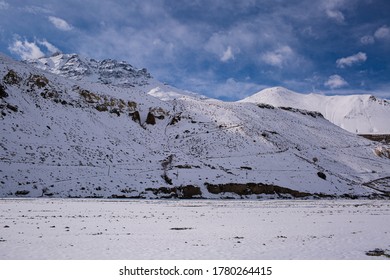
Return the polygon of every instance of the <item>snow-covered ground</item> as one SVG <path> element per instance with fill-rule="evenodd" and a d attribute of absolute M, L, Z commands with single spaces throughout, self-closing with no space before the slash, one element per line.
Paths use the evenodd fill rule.
<path fill-rule="evenodd" d="M 0 259 L 337 259 L 386 259 L 390 252 L 390 201 L 386 200 L 267 200 L 263 201 L 245 200 L 148 200 L 19 199 L 0 199 Z M 365 254 L 376 249 L 384 250 L 384 256 L 369 256 Z"/>

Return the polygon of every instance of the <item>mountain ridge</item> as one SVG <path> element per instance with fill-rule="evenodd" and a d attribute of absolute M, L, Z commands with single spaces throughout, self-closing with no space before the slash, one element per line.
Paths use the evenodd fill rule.
<path fill-rule="evenodd" d="M 333 123 L 351 132 L 359 134 L 390 134 L 390 123 L 385 121 L 386 117 L 390 117 L 390 101 L 385 99 L 380 99 L 368 94 L 342 95 L 327 96 L 315 93 L 303 94 L 292 91 L 282 87 L 275 87 L 265 89 L 238 102 L 266 103 L 278 107 L 291 107 L 304 110 L 320 112 L 327 119 Z M 76 54 L 68 54 L 56 53 L 48 57 L 25 61 L 37 68 L 72 79 L 105 84 L 128 88 L 142 86 L 147 87 L 149 94 L 164 100 L 173 99 L 178 97 L 178 89 L 166 90 L 168 86 L 154 79 L 148 71 L 144 68 L 138 69 L 126 62 L 109 59 L 105 59 L 100 61 L 89 58 L 84 58 Z M 179 95 L 183 95 L 201 96 L 197 94 L 181 91 Z"/>
<path fill-rule="evenodd" d="M 27 60 L 26 62 L 37 68 L 57 74 L 69 78 L 78 80 L 83 79 L 92 82 L 97 82 L 105 84 L 111 84 L 116 86 L 129 87 L 133 87 L 136 85 L 146 85 L 152 77 L 146 68 L 138 69 L 134 67 L 130 64 L 124 61 L 119 61 L 112 59 L 106 59 L 99 61 L 94 59 L 81 57 L 77 54 L 71 54 L 55 53 L 53 55 L 36 59 Z"/>
<path fill-rule="evenodd" d="M 320 115 L 304 110 L 280 108 L 240 102 L 225 102 L 190 94 L 150 79 L 148 84 L 135 84 L 129 87 L 118 84 L 115 79 L 110 83 L 95 82 L 84 78 L 73 79 L 48 72 L 25 63 L 14 61 L 0 54 L 0 83 L 2 92 L 0 100 L 1 118 L 0 197 L 92 197 L 115 198 L 242 198 L 261 199 L 269 198 L 352 197 L 386 197 L 389 192 L 389 169 L 390 161 L 387 156 L 388 146 L 375 143 L 348 132 L 332 124 Z"/>
<path fill-rule="evenodd" d="M 331 96 L 327 96 L 313 93 L 309 94 L 303 94 L 291 91 L 281 87 L 274 87 L 265 89 L 253 95 L 243 99 L 239 102 L 266 103 L 278 107 L 291 107 L 313 111 L 318 111 L 333 123 L 351 132 L 361 134 L 390 134 L 390 122 L 385 121 L 390 118 L 390 100 L 376 98 L 372 95 L 347 95 L 343 96 L 339 95 Z"/>

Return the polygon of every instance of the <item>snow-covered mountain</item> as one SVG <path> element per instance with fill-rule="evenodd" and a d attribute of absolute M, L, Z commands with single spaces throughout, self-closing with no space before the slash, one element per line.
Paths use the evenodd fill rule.
<path fill-rule="evenodd" d="M 149 198 L 168 197 L 191 198 L 258 198 L 387 196 L 390 188 L 390 162 L 389 147 L 368 140 L 337 127 L 315 112 L 239 102 L 224 102 L 205 98 L 167 86 L 155 80 L 144 70 L 140 71 L 124 63 L 111 60 L 109 68 L 102 67 L 103 62 L 89 60 L 72 55 L 58 55 L 46 59 L 45 63 L 20 63 L 0 54 L 0 108 L 1 112 L 0 169 L 0 197 L 18 196 L 79 197 L 132 197 Z M 66 65 L 71 57 L 77 62 Z"/>
<path fill-rule="evenodd" d="M 65 77 L 85 83 L 96 83 L 110 85 L 123 88 L 129 88 L 134 92 L 146 92 L 150 95 L 157 97 L 163 100 L 171 100 L 183 96 L 195 96 L 199 98 L 205 98 L 205 97 L 191 92 L 178 90 L 155 79 L 151 75 L 145 68 L 139 69 L 124 61 L 119 61 L 111 59 L 107 59 L 100 61 L 94 59 L 82 57 L 77 54 L 70 54 L 56 53 L 51 56 L 28 60 L 25 62 L 37 68 Z"/>
<path fill-rule="evenodd" d="M 73 79 L 80 80 L 87 80 L 91 82 L 97 82 L 105 84 L 111 84 L 116 86 L 131 87 L 148 84 L 152 78 L 145 68 L 141 69 L 137 69 L 131 65 L 123 61 L 118 61 L 110 59 L 106 59 L 102 61 L 81 57 L 76 54 L 69 54 L 55 53 L 54 55 L 34 60 L 28 60 L 27 62 L 38 68 Z"/>
<path fill-rule="evenodd" d="M 317 94 L 302 94 L 291 91 L 282 87 L 274 87 L 265 89 L 253 95 L 241 100 L 241 102 L 261 103 L 270 104 L 277 107 L 290 107 L 307 110 L 320 112 L 327 119 L 333 123 L 351 132 L 361 134 L 390 134 L 390 100 L 379 99 L 371 95 L 328 96 Z"/>

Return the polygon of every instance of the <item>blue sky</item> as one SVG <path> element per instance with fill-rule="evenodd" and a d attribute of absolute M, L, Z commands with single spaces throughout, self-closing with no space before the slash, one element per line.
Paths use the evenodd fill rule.
<path fill-rule="evenodd" d="M 372 93 L 380 97 L 390 98 L 390 0 L 280 0 L 269 1 L 261 0 L 193 0 L 189 1 L 165 0 L 158 1 L 148 0 L 118 1 L 66 0 L 40 1 L 0 0 L 0 51 L 16 59 L 34 58 L 52 53 L 58 50 L 65 53 L 76 53 L 96 59 L 112 58 L 126 61 L 139 68 L 146 67 L 155 78 L 181 88 L 224 100 L 239 100 L 266 87 L 281 86 L 303 93 L 316 92 L 326 94 Z"/>

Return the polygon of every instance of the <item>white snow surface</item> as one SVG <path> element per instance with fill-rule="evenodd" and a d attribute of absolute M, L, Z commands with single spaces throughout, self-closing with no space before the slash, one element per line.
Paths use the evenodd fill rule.
<path fill-rule="evenodd" d="M 241 100 L 241 102 L 263 103 L 272 105 L 278 107 L 290 107 L 312 111 L 320 112 L 324 117 L 333 123 L 351 132 L 361 134 L 390 134 L 390 101 L 385 99 L 380 99 L 368 94 L 363 95 L 327 96 L 313 93 L 309 94 L 305 94 L 297 93 L 282 87 L 275 87 L 265 89 L 253 95 Z"/>
<path fill-rule="evenodd" d="M 14 61 L 0 54 L 0 82 L 2 93 L 0 100 L 1 121 L 0 160 L 0 197 L 94 197 L 159 198 L 163 197 L 196 198 L 248 198 L 257 199 L 303 197 L 364 197 L 388 196 L 390 185 L 390 158 L 373 152 L 380 146 L 381 151 L 389 150 L 388 146 L 370 141 L 340 128 L 317 114 L 301 110 L 290 111 L 241 102 L 225 102 L 202 97 L 162 84 L 150 77 L 146 70 L 135 70 L 126 63 L 113 61 L 80 63 L 86 60 L 73 55 L 73 62 L 56 74 L 35 67 L 30 64 Z M 56 69 L 65 62 L 55 57 L 46 64 Z"/>
<path fill-rule="evenodd" d="M 0 199 L 0 259 L 6 260 L 60 259 L 119 259 L 147 260 L 160 259 L 174 259 L 197 260 L 223 259 L 240 260 L 248 259 L 259 260 L 263 259 L 274 260 L 290 259 L 295 260 L 341 260 L 345 259 L 356 260 L 367 259 L 376 260 L 387 259 L 390 255 L 390 201 L 376 200 L 276 200 L 261 201 L 247 200 L 243 201 L 199 200 L 107 200 L 41 199 Z M 382 250 L 385 255 L 371 256 L 366 254 L 377 249 Z"/>

